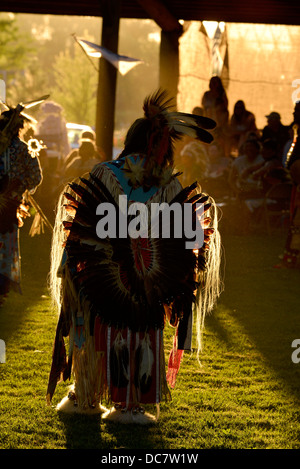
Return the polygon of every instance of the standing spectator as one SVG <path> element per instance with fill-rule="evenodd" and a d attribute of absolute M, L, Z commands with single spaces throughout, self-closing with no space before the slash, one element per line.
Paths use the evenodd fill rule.
<path fill-rule="evenodd" d="M 70 149 L 67 132 L 66 122 L 63 116 L 63 109 L 59 104 L 52 101 L 49 101 L 42 104 L 40 110 L 40 116 L 36 131 L 39 139 L 42 139 L 47 148 L 47 156 L 49 160 L 49 168 L 53 173 L 58 169 L 63 157 L 69 153 Z"/>
<path fill-rule="evenodd" d="M 68 165 L 69 166 L 73 159 L 77 158 L 78 157 L 80 152 L 80 148 L 83 142 L 88 141 L 92 142 L 94 150 L 93 153 L 93 157 L 100 161 L 104 161 L 105 157 L 104 153 L 99 150 L 96 146 L 96 136 L 95 132 L 91 129 L 92 130 L 85 130 L 81 133 L 79 141 L 79 148 L 76 148 L 72 150 L 64 157 L 61 170 L 63 174 L 66 169 Z"/>
<path fill-rule="evenodd" d="M 96 150 L 95 145 L 93 141 L 89 139 L 82 139 L 76 156 L 72 158 L 70 162 L 66 166 L 65 171 L 62 177 L 65 183 L 73 179 L 81 176 L 85 173 L 91 171 L 95 165 L 101 162 L 99 155 Z"/>
<path fill-rule="evenodd" d="M 42 141 L 45 146 L 42 165 L 44 177 L 39 196 L 42 202 L 43 209 L 51 221 L 53 221 L 55 206 L 56 195 L 60 177 L 59 173 L 62 162 L 64 156 L 69 153 L 70 149 L 67 132 L 66 121 L 63 115 L 63 107 L 54 101 L 47 101 L 42 104 L 39 111 L 38 123 L 36 127 L 36 138 Z"/>
<path fill-rule="evenodd" d="M 216 121 L 217 113 L 216 109 L 218 105 L 222 104 L 223 107 L 228 108 L 228 100 L 227 95 L 221 80 L 218 76 L 213 76 L 210 80 L 209 85 L 209 89 L 204 94 L 202 100 L 202 104 L 204 111 L 204 116 L 211 118 Z"/>
<path fill-rule="evenodd" d="M 202 100 L 202 104 L 204 111 L 205 116 L 213 119 L 216 123 L 216 127 L 212 133 L 214 137 L 214 139 L 222 149 L 224 154 L 229 156 L 227 151 L 228 129 L 229 114 L 228 107 L 228 100 L 226 92 L 221 80 L 218 76 L 213 76 L 210 81 L 209 86 L 209 90 L 204 93 Z"/>

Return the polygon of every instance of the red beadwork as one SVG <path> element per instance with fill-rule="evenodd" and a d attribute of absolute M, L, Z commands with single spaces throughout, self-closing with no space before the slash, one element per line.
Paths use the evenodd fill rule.
<path fill-rule="evenodd" d="M 136 268 L 139 272 L 143 272 L 145 269 L 150 270 L 152 263 L 152 249 L 150 240 L 147 238 L 140 238 L 135 239 L 131 239 L 131 244 Z"/>

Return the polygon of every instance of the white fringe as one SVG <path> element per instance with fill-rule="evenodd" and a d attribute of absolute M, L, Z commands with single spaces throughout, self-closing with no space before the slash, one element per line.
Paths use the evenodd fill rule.
<path fill-rule="evenodd" d="M 212 198 L 210 198 L 211 207 L 206 215 L 212 219 L 210 227 L 214 228 L 214 232 L 210 240 L 206 263 L 207 268 L 203 275 L 201 272 L 201 284 L 196 295 L 196 301 L 194 307 L 196 330 L 197 356 L 199 360 L 199 354 L 202 350 L 202 340 L 205 318 L 207 314 L 211 313 L 216 303 L 218 298 L 223 290 L 223 282 L 221 276 L 221 250 L 222 250 L 220 234 L 218 228 L 218 208 Z"/>

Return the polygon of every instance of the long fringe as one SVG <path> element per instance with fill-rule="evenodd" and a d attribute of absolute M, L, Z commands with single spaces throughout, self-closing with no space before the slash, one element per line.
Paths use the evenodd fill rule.
<path fill-rule="evenodd" d="M 207 314 L 211 313 L 219 297 L 223 290 L 223 282 L 221 274 L 221 252 L 222 254 L 221 238 L 218 227 L 219 219 L 219 210 L 214 201 L 211 197 L 208 202 L 212 203 L 207 216 L 211 218 L 211 227 L 215 229 L 209 244 L 209 249 L 207 253 L 206 266 L 206 271 L 201 276 L 201 285 L 198 289 L 194 306 L 194 310 L 196 329 L 197 356 L 199 360 L 199 355 L 202 350 L 202 341 L 205 318 Z"/>
<path fill-rule="evenodd" d="M 65 240 L 65 234 L 63 230 L 63 226 L 62 221 L 65 219 L 66 215 L 63 203 L 65 189 L 60 195 L 58 200 L 56 212 L 56 216 L 53 231 L 51 246 L 50 264 L 49 281 L 49 288 L 52 300 L 54 306 L 59 313 L 61 307 L 62 295 L 62 280 L 59 271 L 61 265 L 63 254 L 64 249 L 63 245 Z"/>
<path fill-rule="evenodd" d="M 84 312 L 84 328 L 85 340 L 84 345 L 80 350 L 75 345 L 73 356 L 73 365 L 72 369 L 74 380 L 74 389 L 78 406 L 84 409 L 97 405 L 105 399 L 109 402 L 110 398 L 106 381 L 106 374 L 105 355 L 104 351 L 96 351 L 95 344 L 95 336 L 91 336 L 88 332 L 89 316 L 89 311 L 87 307 Z"/>

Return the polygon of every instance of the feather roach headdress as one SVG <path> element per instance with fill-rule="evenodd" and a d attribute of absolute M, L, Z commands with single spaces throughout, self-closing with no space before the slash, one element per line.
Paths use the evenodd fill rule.
<path fill-rule="evenodd" d="M 49 97 L 49 94 L 35 100 L 28 102 L 24 103 L 20 103 L 15 107 L 9 106 L 1 101 L 2 112 L 0 116 L 0 154 L 5 150 L 10 143 L 13 136 L 17 135 L 19 130 L 23 127 L 24 121 L 28 121 L 30 122 L 37 123 L 38 122 L 24 111 L 41 103 Z"/>
<path fill-rule="evenodd" d="M 167 97 L 167 92 L 164 90 L 159 90 L 145 98 L 143 105 L 144 117 L 138 119 L 133 123 L 128 132 L 125 141 L 125 147 L 120 157 L 135 153 L 145 154 L 146 162 L 144 166 L 145 176 L 145 182 L 151 175 L 157 176 L 169 165 L 173 166 L 174 141 L 179 139 L 184 135 L 188 135 L 207 144 L 212 143 L 213 137 L 209 131 L 215 128 L 216 123 L 211 119 L 205 117 L 173 110 L 172 99 Z M 150 184 L 154 182 L 152 177 Z"/>

